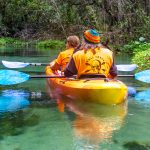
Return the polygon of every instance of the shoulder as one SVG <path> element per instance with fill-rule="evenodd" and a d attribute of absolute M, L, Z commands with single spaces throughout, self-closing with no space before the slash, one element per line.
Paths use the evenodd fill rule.
<path fill-rule="evenodd" d="M 60 52 L 59 55 L 65 55 L 66 54 L 68 50 L 64 50 Z"/>
<path fill-rule="evenodd" d="M 66 50 L 61 50 L 59 53 L 60 56 L 62 54 L 65 53 Z"/>
<path fill-rule="evenodd" d="M 76 56 L 84 54 L 84 50 L 81 50 L 77 51 L 77 52 L 72 55 L 75 56 Z"/>
<path fill-rule="evenodd" d="M 111 54 L 112 56 L 113 52 L 111 50 L 105 47 L 101 47 L 100 49 L 105 53 Z"/>

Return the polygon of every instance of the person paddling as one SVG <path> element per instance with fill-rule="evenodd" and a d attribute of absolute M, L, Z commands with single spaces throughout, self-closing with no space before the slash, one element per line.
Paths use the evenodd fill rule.
<path fill-rule="evenodd" d="M 100 37 L 100 35 L 96 30 L 92 29 L 88 29 L 90 30 L 87 30 L 83 33 L 83 37 L 81 47 L 82 50 L 80 50 L 73 54 L 73 55 L 70 61 L 64 71 L 65 76 L 68 77 L 69 77 L 76 74 L 78 78 L 89 77 L 102 77 L 113 78 L 117 76 L 117 69 L 113 59 L 113 52 L 101 44 Z"/>
<path fill-rule="evenodd" d="M 54 72 L 60 69 L 61 67 L 61 72 L 64 72 L 64 70 L 72 55 L 75 49 L 79 46 L 80 42 L 79 38 L 77 37 L 79 36 L 74 35 L 73 36 L 69 36 L 67 39 L 66 44 L 66 50 L 61 52 L 60 53 L 57 58 L 53 63 L 50 63 L 50 66 L 51 68 Z"/>

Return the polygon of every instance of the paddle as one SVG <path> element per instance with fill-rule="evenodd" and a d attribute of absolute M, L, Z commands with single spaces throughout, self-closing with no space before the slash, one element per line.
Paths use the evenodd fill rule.
<path fill-rule="evenodd" d="M 135 64 L 122 64 L 118 65 L 115 66 L 117 66 L 117 70 L 120 71 L 132 71 L 136 69 L 137 67 L 137 65 Z"/>
<path fill-rule="evenodd" d="M 23 68 L 30 65 L 33 66 L 46 66 L 50 64 L 42 63 L 30 63 L 20 62 L 16 62 L 4 61 L 3 59 L 2 63 L 5 67 L 10 68 Z"/>
<path fill-rule="evenodd" d="M 52 76 L 54 75 L 49 76 L 45 75 L 39 75 L 31 76 L 28 74 L 22 72 L 11 70 L 0 70 L 0 85 L 11 85 L 21 83 L 26 81 L 30 79 L 31 78 L 63 78 L 66 76 L 59 76 L 57 75 L 55 76 L 56 75 Z M 138 80 L 143 82 L 150 83 L 150 70 L 146 70 L 141 72 L 134 74 L 136 75 L 118 75 L 118 77 L 133 77 Z"/>
<path fill-rule="evenodd" d="M 26 81 L 30 79 L 31 78 L 64 78 L 64 76 L 57 76 L 59 75 L 55 76 L 39 75 L 37 75 L 31 76 L 25 73 L 17 71 L 11 70 L 0 70 L 0 85 L 11 85 L 21 83 Z"/>
<path fill-rule="evenodd" d="M 5 67 L 10 68 L 23 68 L 29 65 L 36 66 L 45 66 L 50 64 L 42 63 L 28 63 L 20 62 L 16 62 L 4 61 L 3 59 L 2 63 Z M 129 64 L 131 65 L 127 64 L 119 64 L 121 65 L 117 65 L 117 70 L 120 71 L 134 71 L 132 70 L 136 69 L 137 65 L 135 64 Z"/>
<path fill-rule="evenodd" d="M 133 75 L 118 75 L 118 77 L 133 77 L 138 80 L 143 82 L 150 83 L 150 70 L 144 70 L 146 71 L 142 71 Z"/>

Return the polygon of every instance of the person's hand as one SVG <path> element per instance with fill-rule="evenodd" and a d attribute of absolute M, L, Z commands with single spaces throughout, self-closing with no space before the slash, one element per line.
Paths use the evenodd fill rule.
<path fill-rule="evenodd" d="M 55 64 L 54 60 L 53 62 L 50 62 L 50 67 L 51 67 Z"/>

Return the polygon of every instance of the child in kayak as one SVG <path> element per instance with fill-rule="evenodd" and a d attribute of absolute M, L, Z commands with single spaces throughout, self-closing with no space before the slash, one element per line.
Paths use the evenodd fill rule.
<path fill-rule="evenodd" d="M 66 50 L 61 52 L 60 53 L 55 61 L 52 62 L 54 63 L 50 63 L 50 66 L 53 71 L 54 72 L 60 69 L 61 67 L 61 72 L 64 72 L 64 70 L 70 59 L 75 49 L 79 46 L 80 42 L 80 41 L 78 37 L 74 35 L 75 36 L 70 36 L 67 38 L 66 45 Z"/>
<path fill-rule="evenodd" d="M 78 51 L 74 54 L 73 55 L 69 63 L 65 69 L 64 73 L 66 77 L 68 77 L 77 74 L 77 75 L 79 78 L 84 77 L 104 77 L 115 78 L 113 77 L 117 76 L 117 69 L 114 63 L 112 51 L 105 47 L 100 43 L 100 35 L 96 30 L 90 29 L 91 30 L 86 30 L 83 34 L 82 44 L 81 46 L 82 50 Z"/>

